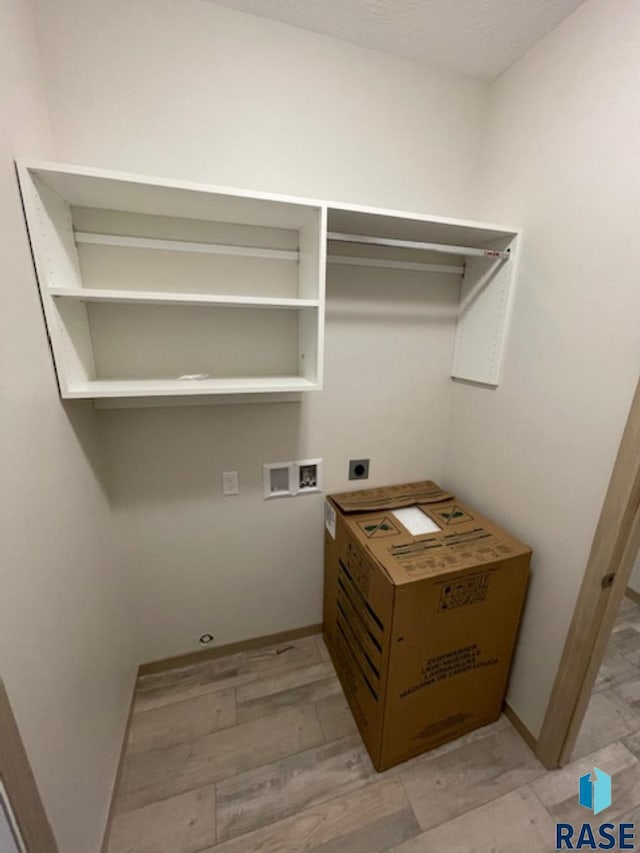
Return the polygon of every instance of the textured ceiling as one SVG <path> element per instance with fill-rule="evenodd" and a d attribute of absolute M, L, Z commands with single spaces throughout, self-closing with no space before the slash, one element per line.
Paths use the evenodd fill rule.
<path fill-rule="evenodd" d="M 215 0 L 221 5 L 407 58 L 426 62 L 442 68 L 492 80 L 581 4 L 582 0 Z"/>

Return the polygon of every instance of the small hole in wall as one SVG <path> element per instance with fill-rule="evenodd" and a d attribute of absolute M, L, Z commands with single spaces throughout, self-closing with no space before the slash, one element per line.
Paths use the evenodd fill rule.
<path fill-rule="evenodd" d="M 214 641 L 214 637 L 211 633 L 205 633 L 199 637 L 199 643 L 202 645 L 207 645 Z"/>

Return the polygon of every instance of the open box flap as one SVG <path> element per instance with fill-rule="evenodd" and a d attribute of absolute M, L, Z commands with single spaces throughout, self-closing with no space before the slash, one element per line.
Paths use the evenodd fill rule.
<path fill-rule="evenodd" d="M 432 481 L 420 481 L 422 482 L 387 487 L 367 489 L 336 494 L 329 496 L 344 514 L 360 512 L 387 510 L 421 504 L 430 504 L 452 499 L 454 495 L 445 491 Z"/>

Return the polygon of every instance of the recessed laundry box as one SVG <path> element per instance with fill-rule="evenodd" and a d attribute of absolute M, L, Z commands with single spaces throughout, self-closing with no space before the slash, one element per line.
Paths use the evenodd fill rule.
<path fill-rule="evenodd" d="M 326 502 L 324 625 L 325 640 L 357 724 L 376 768 L 382 770 L 496 720 L 501 710 L 529 576 L 531 549 L 430 481 L 333 495 Z"/>

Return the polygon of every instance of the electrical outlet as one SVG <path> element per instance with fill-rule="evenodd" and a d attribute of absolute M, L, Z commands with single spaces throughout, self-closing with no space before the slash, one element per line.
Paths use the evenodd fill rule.
<path fill-rule="evenodd" d="M 236 471 L 231 471 L 229 472 L 223 472 L 222 477 L 222 483 L 223 495 L 235 495 L 239 493 L 238 472 Z"/>
<path fill-rule="evenodd" d="M 349 480 L 364 480 L 368 479 L 369 473 L 369 459 L 357 459 L 349 461 Z"/>

